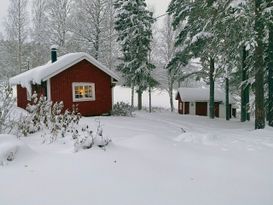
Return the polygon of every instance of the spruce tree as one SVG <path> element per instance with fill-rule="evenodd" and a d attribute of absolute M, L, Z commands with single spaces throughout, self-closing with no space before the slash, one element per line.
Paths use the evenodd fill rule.
<path fill-rule="evenodd" d="M 267 13 L 267 18 L 266 18 L 268 33 L 268 40 L 266 52 L 266 61 L 267 67 L 268 85 L 268 104 L 267 108 L 268 124 L 269 126 L 273 127 L 273 11 L 271 10 L 270 9 Z M 269 0 L 267 0 L 267 8 L 272 8 L 273 4 L 273 2 Z"/>
<path fill-rule="evenodd" d="M 170 65 L 175 65 L 179 63 L 187 64 L 190 59 L 194 57 L 200 57 L 203 68 L 202 77 L 209 79 L 210 92 L 209 113 L 209 117 L 213 119 L 215 116 L 215 106 L 214 99 L 215 81 L 216 77 L 221 69 L 218 65 L 216 68 L 216 60 L 219 60 L 218 56 L 219 50 L 215 45 L 219 44 L 219 40 L 217 37 L 216 26 L 218 23 L 217 18 L 219 11 L 218 7 L 213 6 L 215 1 L 183 1 L 173 0 L 170 5 L 168 11 L 173 17 L 173 25 L 175 30 L 181 30 L 177 37 L 176 47 L 180 47 L 180 50 L 173 59 Z"/>
<path fill-rule="evenodd" d="M 125 80 L 125 83 L 133 88 L 134 86 L 138 94 L 138 109 L 142 109 L 142 94 L 149 86 L 151 78 L 151 72 L 155 67 L 149 62 L 148 54 L 149 55 L 151 41 L 152 39 L 152 24 L 154 23 L 154 19 L 151 12 L 147 10 L 147 6 L 144 0 L 116 0 L 114 4 L 117 11 L 115 27 L 118 33 L 118 39 L 117 39 L 121 46 L 122 55 L 122 63 L 118 67 L 118 69 L 122 74 Z"/>
<path fill-rule="evenodd" d="M 243 46 L 242 53 L 242 60 L 241 77 L 242 82 L 241 87 L 241 122 L 245 122 L 247 120 L 248 106 L 247 106 L 249 102 L 248 96 L 249 96 L 248 90 L 249 88 L 247 80 L 248 80 L 247 73 L 247 67 L 248 67 L 246 62 L 247 56 L 247 52 L 245 46 Z"/>
<path fill-rule="evenodd" d="M 264 26 L 264 22 L 262 16 L 262 5 L 263 1 L 261 0 L 255 0 L 255 23 L 254 28 L 256 33 L 255 38 L 256 43 L 255 52 L 255 65 L 254 63 L 255 69 L 255 129 L 263 129 L 265 126 L 265 119 L 264 98 L 264 49 L 263 42 Z"/>
<path fill-rule="evenodd" d="M 268 66 L 268 125 L 272 127 L 273 127 L 273 24 L 270 28 L 269 34 L 268 57 L 269 61 Z"/>

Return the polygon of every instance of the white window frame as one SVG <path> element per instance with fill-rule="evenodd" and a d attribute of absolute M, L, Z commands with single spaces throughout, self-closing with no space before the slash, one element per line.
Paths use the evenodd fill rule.
<path fill-rule="evenodd" d="M 26 89 L 27 98 L 27 101 L 31 101 L 32 99 L 32 85 L 30 85 L 30 89 L 28 89 L 30 90 Z"/>
<path fill-rule="evenodd" d="M 96 91 L 95 90 L 95 83 L 85 82 L 75 82 L 73 83 L 72 84 L 72 90 L 73 102 L 79 102 L 90 101 L 94 101 L 96 100 L 95 95 Z M 92 97 L 88 97 L 78 98 L 75 97 L 75 87 L 78 86 L 91 86 L 92 88 L 93 93 Z"/>

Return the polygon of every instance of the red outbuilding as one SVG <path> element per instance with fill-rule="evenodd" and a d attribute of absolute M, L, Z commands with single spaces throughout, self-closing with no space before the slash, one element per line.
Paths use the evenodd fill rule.
<path fill-rule="evenodd" d="M 176 100 L 178 100 L 178 112 L 181 114 L 197 115 L 202 116 L 208 116 L 209 112 L 209 108 L 210 90 L 207 88 L 178 88 L 178 91 L 176 95 Z M 225 118 L 226 116 L 226 107 L 225 103 L 226 97 L 225 93 L 221 90 L 215 89 L 214 94 L 214 105 L 215 115 L 216 117 Z M 234 100 L 232 96 L 229 96 L 229 109 L 230 116 L 236 117 L 236 109 Z"/>
<path fill-rule="evenodd" d="M 41 94 L 47 97 L 47 99 L 53 102 L 58 102 L 63 101 L 65 109 L 71 109 L 73 105 L 78 105 L 79 111 L 83 116 L 90 116 L 107 114 L 111 112 L 113 100 L 113 92 L 112 90 L 119 78 L 116 74 L 91 56 L 85 53 L 73 53 L 67 54 L 57 59 L 57 51 L 53 48 L 51 52 L 52 61 L 42 66 L 37 67 L 20 74 L 10 79 L 10 85 L 17 85 L 17 106 L 25 109 L 30 100 L 33 93 Z"/>

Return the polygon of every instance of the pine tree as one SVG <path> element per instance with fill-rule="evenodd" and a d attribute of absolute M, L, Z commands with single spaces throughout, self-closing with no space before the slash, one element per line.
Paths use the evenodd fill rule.
<path fill-rule="evenodd" d="M 266 62 L 267 66 L 268 86 L 268 106 L 267 104 L 268 110 L 267 108 L 268 124 L 269 126 L 273 127 L 273 12 L 272 10 L 268 10 L 266 18 L 268 33 L 268 40 L 266 52 Z M 267 0 L 267 8 L 272 8 L 273 6 L 273 2 L 269 0 Z"/>
<path fill-rule="evenodd" d="M 209 79 L 210 92 L 209 113 L 210 118 L 215 118 L 214 99 L 214 92 L 215 80 L 218 72 L 221 70 L 219 66 L 217 68 L 215 65 L 218 58 L 218 49 L 214 46 L 219 43 L 219 39 L 217 37 L 217 32 L 214 32 L 218 21 L 216 21 L 219 8 L 213 6 L 213 1 L 183 1 L 173 0 L 170 5 L 168 10 L 169 14 L 173 15 L 173 24 L 174 28 L 180 30 L 180 32 L 177 37 L 176 47 L 180 47 L 180 51 L 176 55 L 171 64 L 175 64 L 175 61 L 179 61 L 181 63 L 187 64 L 191 58 L 196 57 L 200 57 L 204 71 L 203 74 L 206 74 Z"/>
<path fill-rule="evenodd" d="M 269 126 L 273 127 L 273 25 L 271 25 L 269 29 L 269 37 L 268 54 L 268 62 L 269 60 L 268 65 L 268 122 Z"/>
<path fill-rule="evenodd" d="M 116 0 L 114 4 L 117 11 L 115 27 L 118 33 L 118 40 L 121 46 L 123 55 L 122 60 L 123 62 L 119 65 L 118 69 L 123 75 L 126 84 L 136 88 L 138 95 L 138 109 L 142 109 L 142 95 L 143 91 L 149 87 L 149 79 L 151 75 L 151 71 L 154 69 L 154 65 L 150 63 L 148 58 L 152 36 L 152 25 L 154 21 L 152 16 L 152 12 L 147 10 L 147 6 L 144 0 Z"/>
<path fill-rule="evenodd" d="M 225 100 L 226 107 L 226 120 L 230 120 L 230 114 L 231 116 L 230 109 L 229 94 L 229 78 L 227 78 L 225 79 L 226 85 L 226 93 L 225 91 L 226 97 L 225 96 L 226 102 Z"/>
<path fill-rule="evenodd" d="M 247 99 L 249 95 L 249 86 L 247 80 L 248 82 L 248 76 L 247 72 L 248 72 L 247 68 L 248 68 L 246 61 L 247 57 L 247 52 L 245 47 L 243 47 L 242 52 L 243 52 L 242 56 L 242 60 L 241 77 L 242 81 L 241 88 L 241 122 L 245 122 L 246 121 L 248 117 L 247 118 L 248 109 L 249 99 Z"/>
<path fill-rule="evenodd" d="M 254 63 L 255 69 L 255 129 L 263 129 L 265 126 L 265 119 L 264 98 L 264 51 L 263 42 L 264 26 L 264 22 L 262 16 L 262 5 L 263 1 L 261 0 L 255 0 L 255 23 L 254 28 L 256 33 L 255 38 L 256 42 L 255 53 L 255 65 Z"/>

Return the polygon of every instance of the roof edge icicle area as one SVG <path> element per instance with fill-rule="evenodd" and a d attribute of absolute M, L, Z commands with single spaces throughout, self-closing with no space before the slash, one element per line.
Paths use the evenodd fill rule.
<path fill-rule="evenodd" d="M 47 80 L 65 70 L 78 63 L 83 60 L 86 60 L 116 80 L 119 80 L 119 76 L 117 75 L 111 70 L 91 56 L 89 54 L 81 52 L 77 52 L 79 53 L 70 53 L 59 57 L 57 61 L 53 63 L 50 61 L 46 64 L 32 69 L 20 74 L 15 76 L 11 78 L 10 79 L 9 81 L 11 85 L 20 85 L 26 88 L 30 93 L 31 88 L 31 84 L 41 84 L 42 82 Z"/>
<path fill-rule="evenodd" d="M 182 101 L 187 102 L 208 102 L 210 97 L 210 92 L 209 88 L 185 88 L 181 87 L 183 88 L 178 88 L 177 96 L 179 94 Z M 221 90 L 215 89 L 215 102 L 225 102 L 225 92 Z M 230 103 L 234 103 L 234 100 L 232 96 L 230 94 Z"/>

